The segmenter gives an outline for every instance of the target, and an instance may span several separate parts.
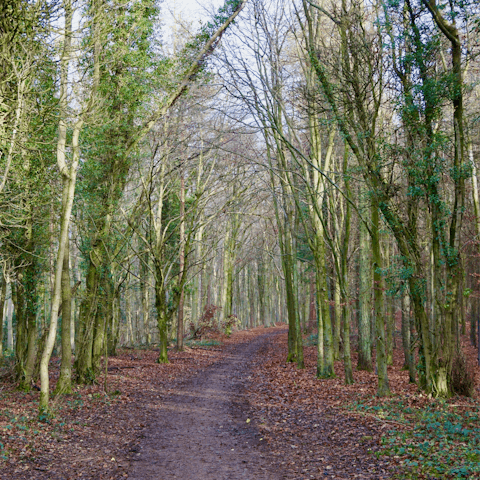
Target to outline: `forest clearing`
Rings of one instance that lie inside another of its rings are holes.
[[[480,358],[480,5],[478,0],[218,0],[196,6],[167,0],[0,0],[0,476],[4,478],[154,478],[160,474],[174,478],[480,478],[479,372]]]

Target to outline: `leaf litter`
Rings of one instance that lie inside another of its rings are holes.
[[[414,431],[423,411],[452,410],[474,418],[472,412],[478,411],[478,399],[454,398],[438,406],[435,400],[419,392],[416,386],[408,383],[408,373],[402,370],[403,358],[400,349],[395,350],[394,365],[388,369],[392,397],[385,399],[376,398],[376,376],[372,372],[354,371],[355,385],[344,385],[343,366],[341,362],[335,362],[336,377],[331,379],[315,379],[316,347],[305,347],[305,369],[300,370],[293,364],[286,364],[287,327],[281,326],[272,329],[258,328],[234,333],[231,337],[217,336],[210,345],[169,352],[170,363],[165,365],[155,363],[158,352],[149,350],[122,349],[118,356],[109,358],[108,379],[108,395],[104,390],[104,378],[99,378],[97,384],[90,386],[75,386],[73,393],[56,400],[53,406],[54,416],[43,421],[38,418],[39,391],[19,392],[11,383],[2,383],[0,393],[0,479],[128,479],[132,469],[132,459],[138,451],[150,419],[146,415],[147,405],[161,401],[170,392],[211,366],[222,361],[229,346],[250,340],[269,331],[278,331],[251,361],[251,369],[237,388],[244,389],[249,403],[243,415],[242,423],[256,435],[262,455],[267,456],[280,478],[291,479],[357,478],[363,479],[412,478],[475,478],[462,476],[462,466],[451,466],[452,475],[435,476],[424,472],[418,465],[412,451],[404,452],[397,439]],[[58,359],[53,359],[51,373],[52,389],[58,376]],[[464,341],[468,359],[474,358],[473,349]],[[475,366],[476,386],[480,372]]]

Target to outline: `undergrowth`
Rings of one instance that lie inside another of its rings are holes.
[[[223,344],[223,343],[217,340],[210,339],[206,339],[204,340],[190,340],[186,342],[186,345],[190,347],[191,348],[199,347],[203,347],[218,346]]]
[[[379,405],[372,406],[356,403],[351,407],[358,412],[374,416],[387,422],[399,424],[399,428],[390,431],[382,439],[382,449],[376,454],[396,457],[404,468],[404,472],[397,478],[462,479],[480,477],[480,408],[472,403],[471,409],[468,405],[456,406],[440,400],[434,401],[423,407],[412,406],[408,401],[396,398]]]

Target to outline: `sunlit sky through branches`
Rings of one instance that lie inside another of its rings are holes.
[[[170,47],[172,43],[173,32],[175,28],[175,23],[182,25],[186,28],[189,28],[191,33],[197,31],[200,26],[200,22],[206,22],[222,4],[223,0],[164,0],[161,4],[161,15],[163,26],[163,38],[165,43]],[[177,25],[177,32],[181,30]]]

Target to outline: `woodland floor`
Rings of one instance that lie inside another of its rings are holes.
[[[145,350],[124,350],[108,362],[107,396],[103,377],[92,387],[75,387],[75,393],[56,401],[53,418],[38,421],[38,392],[22,393],[6,382],[0,385],[0,479],[128,479],[132,480],[203,479],[221,480],[250,479],[305,479],[480,478],[476,476],[431,476],[413,473],[408,468],[405,455],[382,455],[383,443],[392,428],[408,432],[414,428],[403,418],[384,414],[393,403],[407,405],[409,411],[416,408],[425,409],[435,401],[420,394],[415,386],[408,383],[408,374],[401,369],[402,357],[400,350],[396,351],[394,366],[388,368],[393,397],[385,401],[375,397],[376,380],[374,373],[354,372],[355,385],[344,386],[342,363],[336,363],[336,379],[315,380],[315,346],[305,348],[306,369],[298,370],[293,364],[285,364],[287,330],[285,326],[266,329],[260,328],[235,333],[229,338],[223,338],[220,346],[197,346],[182,352],[170,351],[170,365],[155,364],[156,352]],[[478,411],[478,400],[456,397],[446,406]],[[57,372],[52,367],[52,383]]]

